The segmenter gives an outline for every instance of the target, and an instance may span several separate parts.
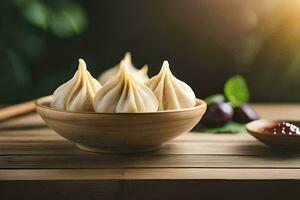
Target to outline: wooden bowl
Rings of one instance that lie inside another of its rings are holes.
[[[192,108],[177,110],[155,112],[139,113],[106,113],[84,112],[74,112],[57,110],[50,107],[51,96],[39,98],[36,102],[37,111],[49,127],[65,138],[75,143],[80,148],[89,151],[107,153],[126,153],[150,151],[160,148],[162,144],[184,133],[188,132],[199,122],[206,110],[206,103],[197,98],[197,105]]]
[[[274,149],[283,150],[300,150],[300,136],[298,135],[287,135],[289,134],[284,135],[278,134],[268,133],[264,130],[269,127],[276,125],[281,122],[288,122],[297,126],[300,127],[300,121],[281,120],[281,121],[277,120],[273,121],[274,120],[268,120],[263,119],[259,120],[256,120],[247,124],[246,123],[246,128],[249,133],[257,139],[268,146]]]

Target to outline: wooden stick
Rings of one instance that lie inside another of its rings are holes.
[[[11,106],[10,106],[0,109],[0,122],[11,118],[18,117],[18,116],[26,114],[34,111],[35,109],[35,104],[33,99],[32,101],[30,101],[18,104]]]

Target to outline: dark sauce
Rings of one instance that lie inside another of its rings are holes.
[[[263,132],[270,134],[279,135],[300,135],[300,131],[299,127],[296,126],[288,122],[280,122],[280,123],[267,127],[264,128]]]

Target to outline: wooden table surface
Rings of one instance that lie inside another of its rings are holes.
[[[273,152],[246,133],[226,134],[188,133],[166,144],[164,148],[153,152],[128,155],[97,154],[87,152],[77,149],[75,145],[67,141],[45,126],[42,120],[35,113],[27,116],[20,117],[0,124],[0,199],[17,199],[25,196],[29,199],[161,199],[197,199],[205,197],[211,199],[227,198],[236,199],[256,199],[258,193],[264,199],[275,196],[279,198],[285,198],[287,194],[292,195],[298,194],[300,183],[300,156],[296,154],[283,154],[279,155]],[[256,104],[255,108],[263,118],[289,119],[300,119],[300,105],[282,104]]]

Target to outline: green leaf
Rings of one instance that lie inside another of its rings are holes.
[[[221,102],[225,101],[225,99],[224,95],[220,94],[217,94],[209,96],[204,99],[207,104],[215,103],[217,102]]]
[[[215,128],[209,128],[202,126],[202,125],[195,128],[195,131],[197,131],[209,133],[242,133],[246,132],[245,125],[240,123],[232,122],[230,122],[225,125],[221,127]]]
[[[81,6],[73,2],[73,3],[70,2],[61,7],[57,7],[55,10],[51,10],[49,19],[49,25],[52,32],[56,35],[60,37],[64,37],[65,38],[82,32],[85,28],[87,24],[87,18],[85,13]]]
[[[248,102],[249,100],[249,92],[247,84],[245,80],[242,76],[238,75],[236,75],[227,80],[224,87],[224,93],[226,97],[232,105],[233,106],[235,107]]]
[[[25,17],[28,22],[38,27],[43,29],[47,29],[47,28],[48,9],[46,5],[39,1],[35,0],[30,0],[32,1],[23,1],[22,8],[21,6],[23,16]]]

